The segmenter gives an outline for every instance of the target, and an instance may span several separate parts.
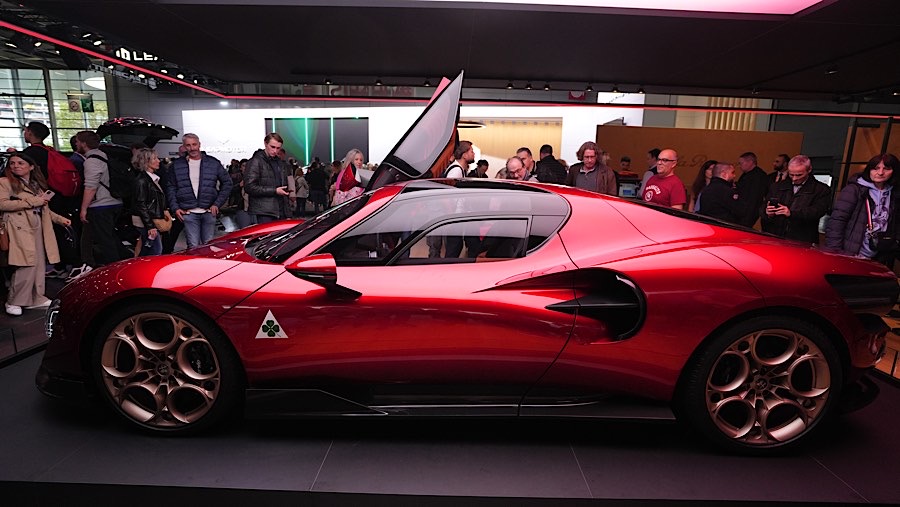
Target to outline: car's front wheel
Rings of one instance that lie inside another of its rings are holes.
[[[239,400],[242,378],[236,354],[219,329],[197,312],[169,303],[131,305],[118,311],[105,322],[99,339],[95,342],[91,364],[97,383],[105,398],[118,414],[142,429],[161,434],[182,434],[197,431],[216,423],[231,412]]]
[[[801,443],[835,411],[842,386],[842,372],[838,355],[833,345],[821,330],[807,322],[796,319],[777,317],[758,317],[735,325],[711,340],[688,367],[682,387],[679,412],[696,430],[727,450],[750,454],[763,454],[782,451]]]

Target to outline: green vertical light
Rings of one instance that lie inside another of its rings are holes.
[[[335,161],[334,142],[334,119],[332,116],[330,119],[330,161]]]
[[[304,117],[304,127],[305,133],[304,137],[305,141],[305,166],[308,166],[310,162],[309,145],[309,119]]]

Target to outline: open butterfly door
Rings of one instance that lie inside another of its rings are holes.
[[[451,82],[444,78],[426,108],[374,172],[365,190],[373,190],[394,182],[439,176],[441,171],[448,163],[453,150],[458,142],[457,124],[459,119],[459,108],[463,78],[463,71]]]

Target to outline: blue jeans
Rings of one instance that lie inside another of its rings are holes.
[[[162,240],[161,233],[157,232],[156,239],[150,240],[148,236],[148,229],[142,228],[138,228],[141,235],[141,242],[142,246],[140,256],[160,255],[162,252]]]
[[[192,248],[206,243],[213,239],[216,225],[216,220],[212,213],[208,212],[206,213],[191,213],[183,215],[184,221],[185,238],[187,243],[187,248]]]

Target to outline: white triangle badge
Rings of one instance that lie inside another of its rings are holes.
[[[283,329],[275,318],[270,309],[260,327],[256,337],[258,339],[268,339],[287,338],[287,335],[285,334]]]

